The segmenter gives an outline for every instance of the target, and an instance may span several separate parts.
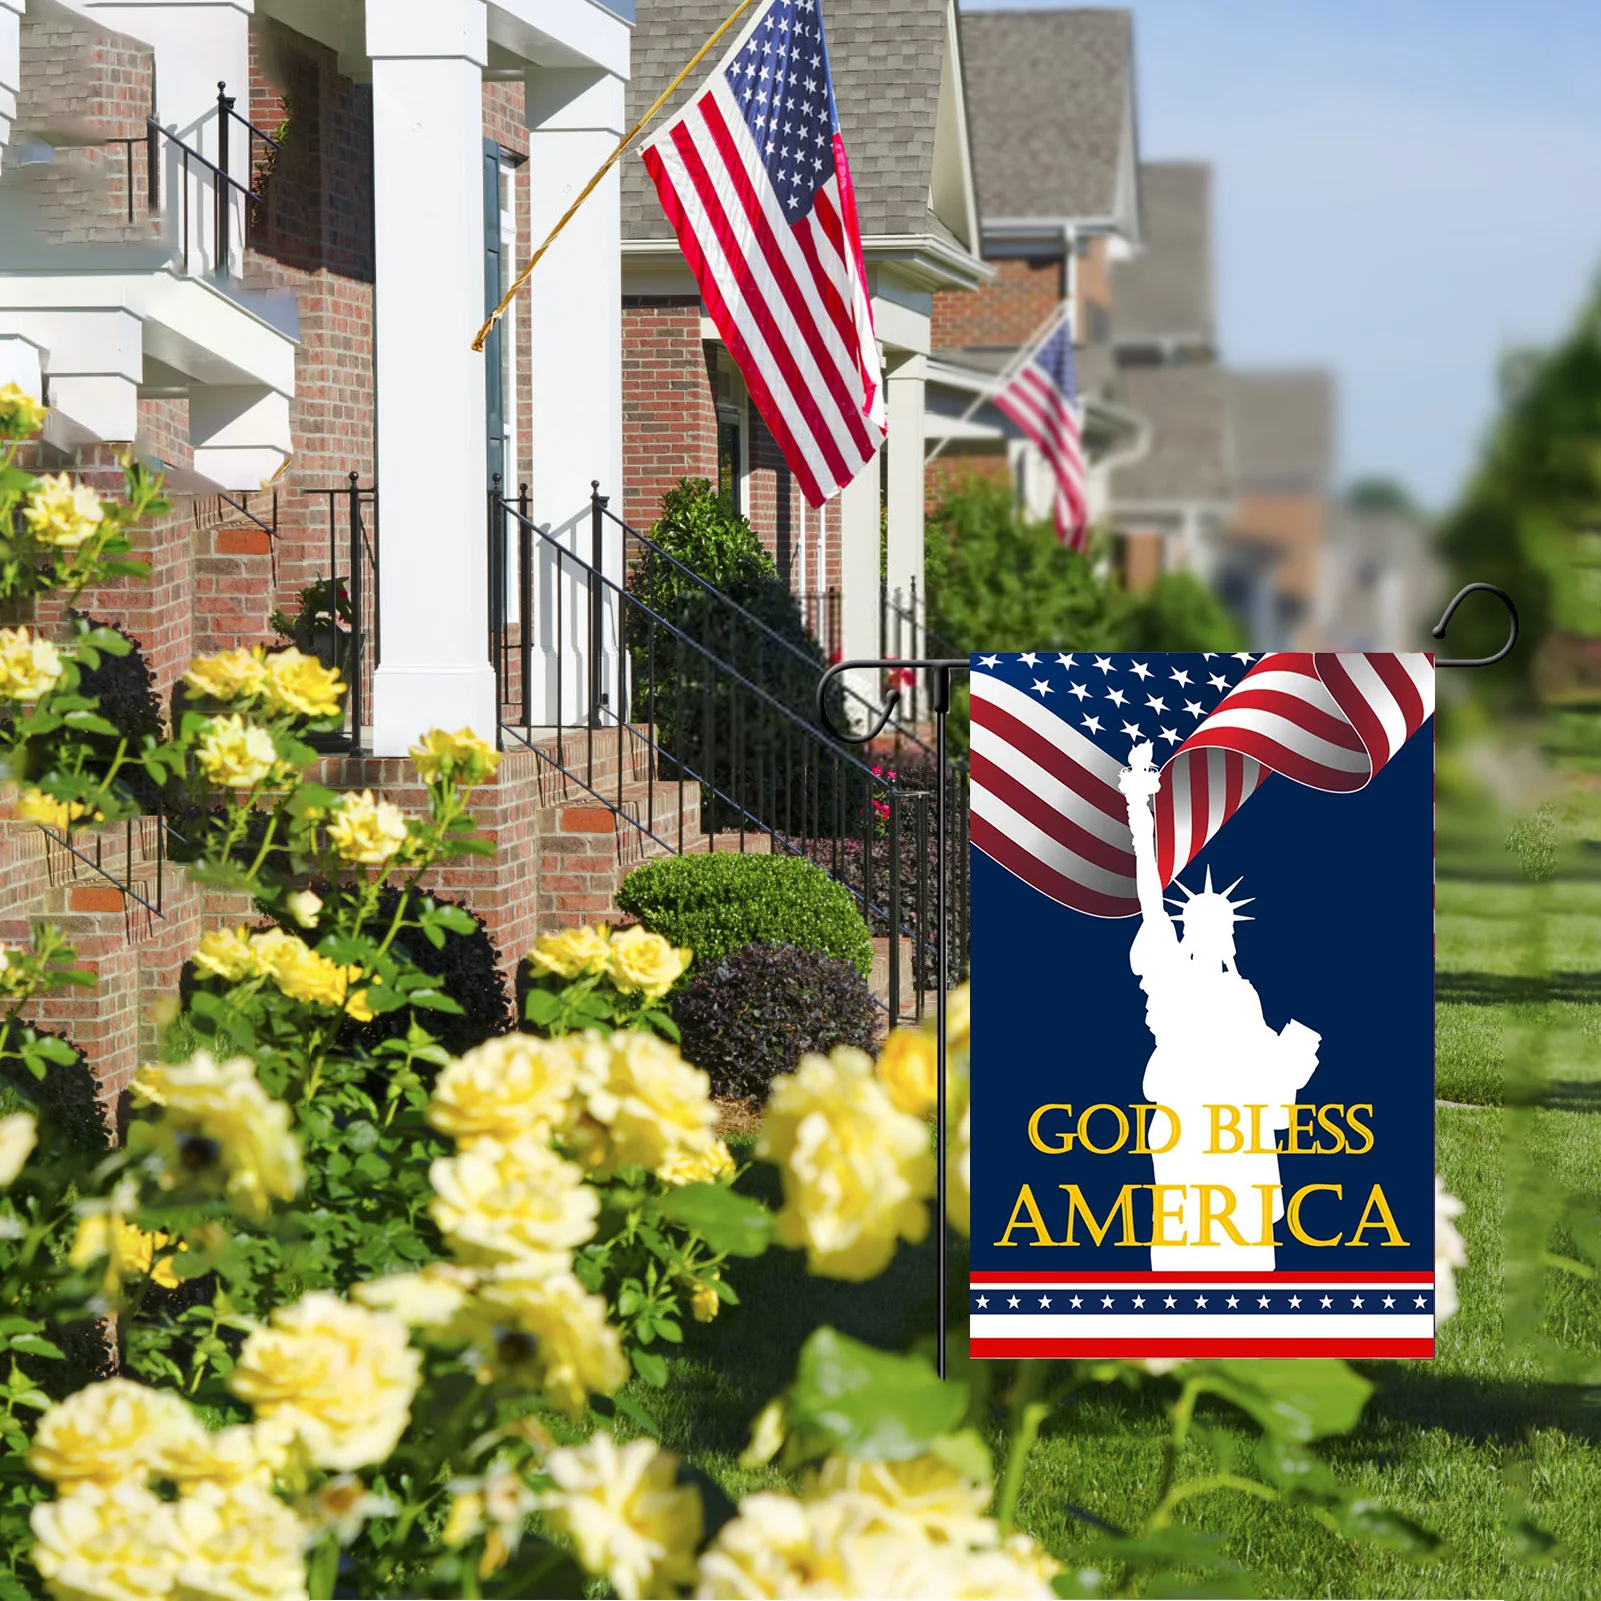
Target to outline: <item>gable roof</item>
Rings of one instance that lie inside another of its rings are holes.
[[[1048,220],[1109,219],[1118,212],[1120,170],[1133,102],[1132,19],[1126,10],[1031,9],[963,12],[961,29],[979,203],[986,218]]]
[[[1114,470],[1111,487],[1114,505],[1222,503],[1232,499],[1230,415],[1227,373],[1208,364],[1123,368],[1115,378],[1115,399],[1147,421],[1151,446],[1143,456]]]
[[[1334,381],[1323,369],[1231,372],[1230,381],[1236,475],[1241,491],[1322,491],[1333,469],[1335,416]]]
[[[1201,162],[1143,162],[1140,171],[1140,191],[1145,251],[1132,259],[1116,262],[1113,268],[1113,327],[1116,344],[1175,342],[1211,346],[1215,343],[1212,275],[1211,210],[1211,167]]]
[[[853,180],[864,244],[873,236],[952,235],[930,213],[936,126],[945,58],[949,0],[827,0],[824,21],[840,119]],[[729,0],[639,0],[632,42],[632,73],[626,92],[626,125],[632,126],[728,14]],[[622,162],[621,234],[625,241],[671,241],[674,235],[638,154],[632,151]],[[732,41],[732,34],[690,76],[654,120],[652,129],[662,127],[700,87]]]

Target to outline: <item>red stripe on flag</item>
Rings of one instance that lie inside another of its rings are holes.
[[[1126,826],[1126,810],[1121,795],[1044,736],[982,695],[974,695],[970,703],[970,719],[996,735],[1096,808]]]
[[[1298,1339],[1272,1338],[1130,1340],[1124,1337],[1104,1336],[1085,1338],[971,1338],[970,1353],[974,1359],[1026,1358],[1067,1358],[1333,1356],[1352,1359],[1429,1358],[1435,1354],[1433,1338],[1356,1339],[1336,1337]]]
[[[763,415],[787,459],[797,453],[792,436],[793,413],[797,411],[806,422],[814,445],[839,483],[849,482],[858,468],[847,466],[834,430],[826,423],[783,335],[776,326],[759,291],[749,281],[749,267],[744,267],[746,314],[754,324],[789,391],[792,411],[777,408],[772,416]],[[672,131],[674,143],[726,259],[737,264],[744,260],[741,244],[710,173],[684,122]]]
[[[973,845],[1016,876],[1051,898],[1073,909],[1097,916],[1121,918],[1132,914],[1138,907],[1137,899],[1114,897],[1092,889],[1059,873],[1003,835],[976,813],[971,820],[970,840]]]
[[[691,222],[655,145],[643,150],[643,160],[713,321],[746,381],[748,391],[765,420],[782,413],[751,350],[739,322],[721,294],[698,234]],[[786,458],[801,484],[802,490],[812,504],[819,504],[827,495],[809,463],[797,452],[793,457],[786,451]],[[680,128],[674,130],[675,147]]]
[[[973,752],[970,757],[972,782],[1082,858],[1109,871],[1132,878],[1136,867],[1133,854],[1091,833],[988,759]]]

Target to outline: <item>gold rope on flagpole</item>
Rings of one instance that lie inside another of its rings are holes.
[[[542,257],[585,201],[645,126],[663,106],[688,76],[755,1],[740,0],[733,11],[708,39],[622,139],[549,233],[475,336],[471,349],[481,353],[488,337]]]

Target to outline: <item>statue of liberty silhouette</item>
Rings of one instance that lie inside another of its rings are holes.
[[[1140,743],[1119,779],[1133,839],[1141,923],[1131,945],[1130,963],[1147,997],[1146,1023],[1156,1043],[1143,1078],[1144,1100],[1172,1109],[1180,1123],[1176,1142],[1168,1115],[1153,1112],[1149,1134],[1158,1202],[1167,1210],[1152,1236],[1186,1244],[1152,1244],[1152,1271],[1271,1271],[1276,1265],[1271,1225],[1284,1215],[1275,1134],[1289,1126],[1288,1108],[1316,1069],[1320,1035],[1294,1020],[1277,1033],[1267,1026],[1256,990],[1237,970],[1233,927],[1252,898],[1231,900],[1239,880],[1221,892],[1213,889],[1209,867],[1201,892],[1177,883],[1186,898],[1168,915],[1157,865],[1153,802],[1163,777],[1152,765],[1150,743]],[[1213,1152],[1214,1114],[1208,1108],[1238,1108],[1237,1130],[1230,1130],[1230,1113],[1221,1113],[1222,1133]],[[1233,1194],[1232,1214],[1225,1227],[1223,1187]],[[1251,1105],[1263,1107],[1253,1140]]]

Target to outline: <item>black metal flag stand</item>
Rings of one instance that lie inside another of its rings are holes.
[[[935,1019],[937,1074],[936,1149],[937,1171],[937,1347],[939,1376],[946,1377],[947,1309],[947,1017],[949,978],[946,845],[948,801],[946,723],[951,701],[952,673],[969,670],[969,658],[903,659],[849,659],[830,666],[820,677],[816,695],[816,713],[819,724],[832,736],[847,743],[868,744],[879,736],[891,720],[902,696],[899,687],[891,687],[869,726],[862,730],[837,727],[828,707],[828,688],[838,676],[850,671],[885,672],[926,671],[935,728],[935,759],[938,785],[934,841],[937,864],[935,910],[937,941],[935,968]],[[1465,585],[1450,601],[1430,634],[1441,641],[1463,600],[1478,590],[1495,596],[1508,612],[1508,637],[1496,653],[1482,658],[1436,659],[1436,669],[1482,668],[1497,664],[1510,654],[1519,638],[1520,620],[1514,601],[1503,588],[1483,581]]]

